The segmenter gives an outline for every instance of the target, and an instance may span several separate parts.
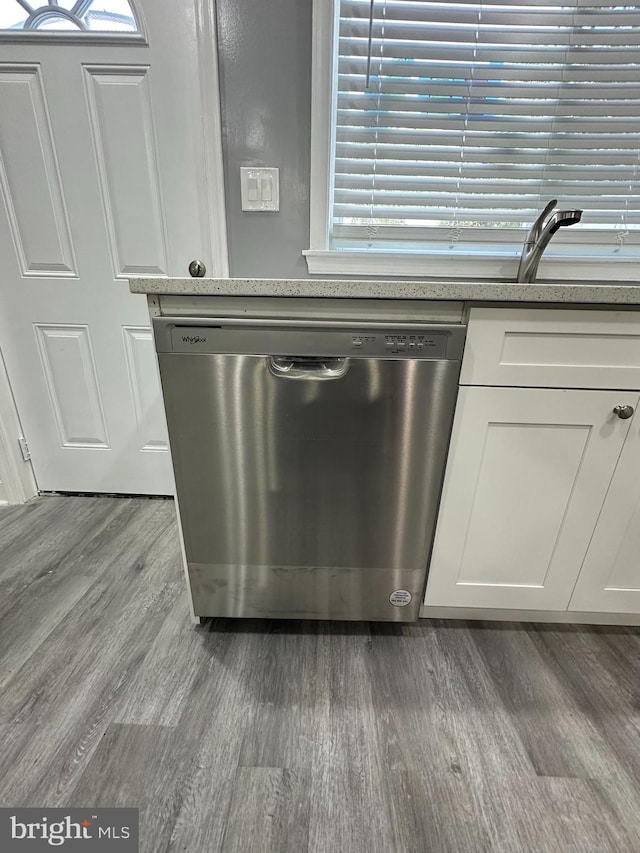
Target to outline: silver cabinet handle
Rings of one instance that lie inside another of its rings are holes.
[[[626,419],[631,418],[634,413],[634,408],[629,405],[619,405],[614,407],[613,412],[621,419]]]
[[[340,378],[345,375],[349,367],[349,358],[323,357],[313,357],[305,359],[299,359],[283,356],[270,356],[268,364],[269,370],[275,376],[292,379],[326,380]]]
[[[192,277],[204,277],[206,273],[206,268],[204,263],[200,260],[195,259],[191,261],[189,265],[189,272]]]

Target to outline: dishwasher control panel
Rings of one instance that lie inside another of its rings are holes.
[[[379,356],[392,354],[396,356],[418,357],[439,359],[447,357],[447,342],[449,337],[447,333],[407,333],[392,331],[376,335],[354,334],[351,338],[351,346],[354,354],[359,351],[374,356]]]
[[[251,321],[221,319],[208,324],[154,317],[154,333],[158,352],[217,354],[234,354],[319,356],[461,360],[466,330],[464,326],[407,324],[403,326],[370,325],[359,327],[357,323],[305,325],[267,320]]]
[[[433,358],[438,358],[446,356],[446,341],[441,336],[418,334],[394,334],[396,335],[385,335],[385,351],[395,353],[413,353],[417,354],[422,353],[426,356]],[[443,343],[445,346],[443,350]]]

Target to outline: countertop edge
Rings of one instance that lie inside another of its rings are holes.
[[[358,280],[338,279],[309,280],[305,279],[165,278],[140,277],[129,279],[131,293],[139,294],[196,296],[205,295],[236,296],[268,296],[388,299],[415,299],[461,301],[551,302],[581,304],[613,304],[640,305],[640,284],[618,283],[543,282],[532,284],[519,284],[511,282],[463,281]]]

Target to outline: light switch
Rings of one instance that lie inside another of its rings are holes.
[[[248,200],[252,202],[256,202],[260,200],[260,197],[258,181],[255,177],[250,176],[247,181],[247,196]]]
[[[263,168],[241,167],[241,190],[242,210],[249,211],[279,211],[279,168]]]
[[[273,196],[272,189],[272,179],[270,175],[261,177],[261,186],[262,190],[261,195],[263,201],[268,202],[272,201]]]

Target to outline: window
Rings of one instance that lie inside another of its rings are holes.
[[[344,272],[380,274],[459,274],[461,260],[469,260],[469,274],[514,277],[524,235],[549,199],[558,198],[560,207],[584,209],[581,225],[557,233],[545,254],[546,276],[639,277],[640,242],[640,7],[609,0],[462,0],[335,0],[334,14],[322,17],[323,0],[317,0],[315,11],[312,208],[312,244],[307,256],[311,272]],[[612,275],[611,261],[621,262]]]
[[[43,3],[26,0],[0,0],[0,30],[16,33],[39,31],[125,33],[138,33],[139,29],[132,8],[127,0],[49,0]]]

